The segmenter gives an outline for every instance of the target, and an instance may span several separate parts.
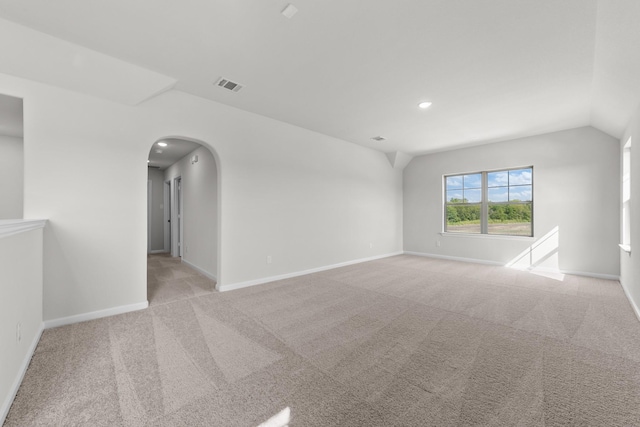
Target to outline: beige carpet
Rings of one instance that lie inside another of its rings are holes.
[[[562,281],[502,268],[408,256],[398,256],[226,293],[211,292],[212,283],[170,259],[151,258],[149,294],[153,305],[147,310],[45,331],[5,424],[11,426],[54,425],[121,426],[256,426],[289,407],[292,426],[442,426],[471,425],[494,426],[640,426],[640,327],[618,282],[568,276]]]

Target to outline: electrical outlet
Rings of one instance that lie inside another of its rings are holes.
[[[272,258],[270,255],[266,257],[266,262],[267,264],[271,264],[272,262]]]
[[[17,343],[20,343],[21,341],[22,336],[21,335],[21,324],[19,321],[16,326],[16,339]]]

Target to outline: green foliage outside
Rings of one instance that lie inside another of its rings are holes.
[[[531,222],[531,204],[490,204],[489,211],[488,223],[524,223]],[[447,205],[447,223],[456,225],[471,224],[478,224],[481,218],[480,205]],[[450,203],[465,203],[466,200],[451,199]]]

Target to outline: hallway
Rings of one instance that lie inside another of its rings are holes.
[[[172,257],[168,254],[152,254],[148,255],[147,270],[147,293],[149,304],[152,306],[208,294],[215,291],[215,281],[203,275],[187,265],[182,263],[180,257]]]

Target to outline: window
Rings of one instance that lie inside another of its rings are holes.
[[[494,171],[486,171],[466,174],[448,175],[444,177],[445,204],[444,221],[444,231],[451,233],[484,234],[494,235],[533,236],[533,167],[526,167]]]
[[[623,159],[622,190],[622,243],[623,249],[629,251],[631,243],[631,178],[631,138],[629,138],[625,144],[623,150]]]

